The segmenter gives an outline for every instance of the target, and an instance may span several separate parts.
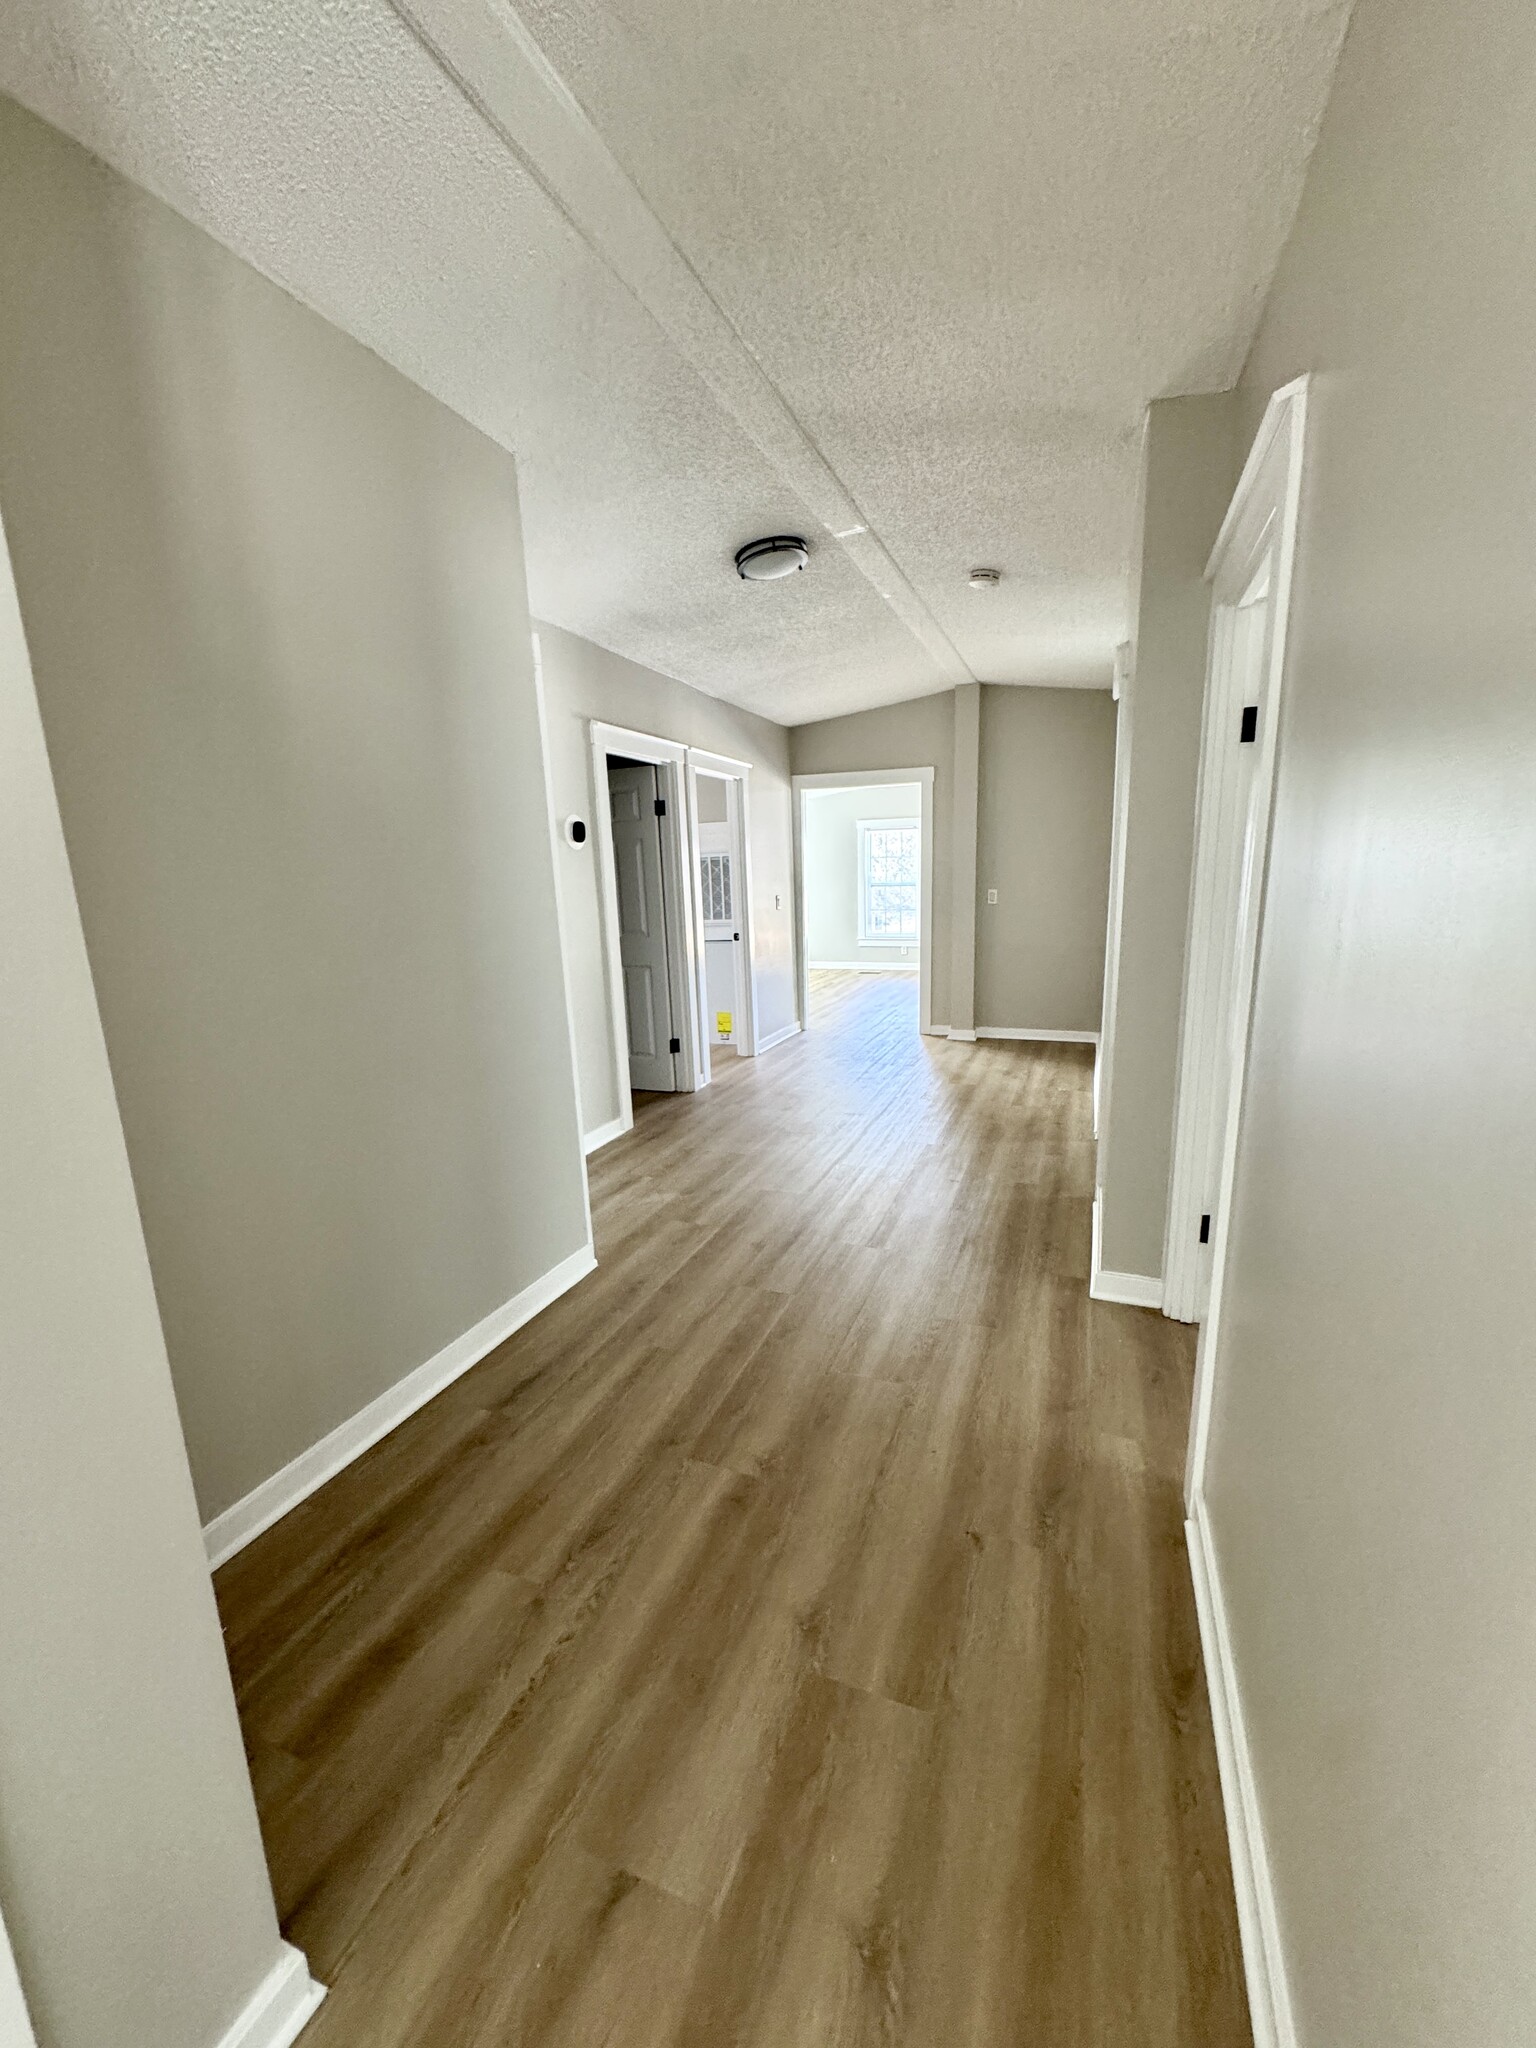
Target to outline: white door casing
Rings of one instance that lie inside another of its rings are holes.
[[[1223,1293],[1239,1153],[1250,1027],[1261,935],[1291,591],[1299,526],[1310,378],[1303,376],[1272,395],[1207,566],[1213,606],[1201,764],[1171,1195],[1208,1169],[1202,1147],[1209,1143],[1216,1161],[1209,1253],[1209,1288],[1198,1348],[1185,1494],[1192,1517],[1199,1509],[1221,1347]],[[1189,1259],[1187,1229],[1179,1245],[1181,1301],[1198,1294],[1204,1275]],[[1231,766],[1231,730],[1235,725],[1244,760]],[[1196,1029],[1208,1050],[1197,1053]],[[1253,738],[1241,739],[1246,717]]]
[[[677,1058],[670,1045],[675,1035],[665,911],[665,882],[657,770],[652,763],[608,768],[610,815],[631,1088],[665,1092],[677,1090]]]
[[[1248,588],[1233,601],[1213,601],[1197,810],[1197,836],[1186,947],[1186,969],[1164,1261],[1164,1312],[1177,1320],[1200,1322],[1207,1312],[1213,1249],[1211,1238],[1218,1192],[1229,1088],[1238,1049],[1233,1043],[1236,954],[1244,898],[1245,864],[1257,798],[1258,723],[1264,708],[1263,666],[1270,619],[1269,597],[1275,534],[1271,526],[1263,540]],[[1244,740],[1245,713],[1253,734]]]
[[[607,767],[611,756],[653,764],[666,814],[660,821],[664,864],[664,910],[673,1034],[681,1040],[674,1086],[678,1091],[692,1091],[708,1084],[708,1056],[698,1004],[697,907],[685,766],[687,750],[682,744],[593,719],[589,726],[597,871],[613,1088],[619,1115],[601,1131],[604,1144],[633,1128],[633,1106],[617,887]]]
[[[713,846],[720,843],[717,836],[723,830],[731,859],[733,912],[729,927],[733,950],[734,1024],[732,1043],[738,1056],[756,1057],[758,1046],[750,823],[750,763],[702,749],[687,749],[690,824],[695,876],[707,833]],[[698,1016],[700,1020],[704,1062],[708,1064],[714,1009],[709,986],[709,938],[699,893],[696,889],[697,917]],[[728,817],[724,828],[703,826],[699,819],[698,778],[702,773],[724,780]]]

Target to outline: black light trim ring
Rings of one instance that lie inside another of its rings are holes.
[[[803,537],[796,535],[775,535],[751,541],[737,550],[733,560],[738,574],[743,580],[763,580],[746,577],[745,564],[764,556],[798,550],[802,558],[795,568],[799,571],[806,566],[809,550]]]

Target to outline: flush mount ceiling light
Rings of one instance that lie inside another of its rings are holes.
[[[734,561],[738,575],[745,580],[762,581],[782,578],[805,568],[808,560],[808,546],[800,536],[780,535],[758,539],[746,544],[735,553]]]
[[[1001,581],[1000,573],[996,568],[978,567],[970,572],[967,580],[970,588],[977,591],[988,591],[995,590]]]

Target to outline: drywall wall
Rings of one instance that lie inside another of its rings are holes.
[[[545,623],[538,630],[555,818],[577,814],[590,822],[594,803],[589,725],[594,719],[750,762],[749,795],[758,1034],[765,1038],[794,1024],[796,1013],[791,883],[792,861],[788,731]],[[557,846],[557,864],[576,1042],[583,1129],[589,1134],[612,1122],[621,1114],[615,1088],[595,833],[583,847]]]
[[[1108,691],[990,686],[981,687],[976,872],[976,1024],[981,1027],[1098,1031],[1102,996],[1116,713]]]
[[[802,847],[802,865],[805,896],[805,939],[808,965],[919,968],[919,940],[906,947],[866,944],[859,937],[860,879],[860,821],[880,819],[921,819],[921,784],[907,785],[874,785],[846,790],[813,790],[806,792]]]
[[[149,1272],[4,544],[0,535],[0,946],[9,998],[0,1009],[0,1638],[0,1967],[8,1931],[41,2048],[208,2048],[224,2034],[282,1952]]]
[[[1110,1087],[1101,1107],[1098,1167],[1102,1266],[1119,1273],[1161,1277],[1172,1141],[1210,603],[1204,570],[1239,473],[1236,397],[1225,395],[1159,400],[1149,408],[1145,435],[1135,632],[1127,687],[1134,692],[1134,732],[1125,833],[1125,871],[1116,996]]]
[[[790,736],[792,765],[796,774],[931,766],[934,770],[933,825],[933,909],[931,1015],[936,1028],[945,1029],[949,1020],[954,730],[954,695],[953,691],[794,728]]]
[[[1302,2048],[1525,2048],[1536,2016],[1536,1744],[1531,1737],[1536,1681],[1536,1375],[1530,1299],[1536,1192],[1536,612],[1532,336],[1536,325],[1536,16],[1524,0],[1360,0],[1300,210],[1241,390],[1250,433],[1270,392],[1302,371],[1315,372],[1273,830],[1207,1486]]]
[[[197,231],[7,101],[0,119],[0,486],[65,827],[198,1495],[205,1518],[217,1513],[581,1246],[587,1228],[513,465],[505,453]]]

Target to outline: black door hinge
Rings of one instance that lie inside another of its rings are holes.
[[[1207,1213],[1202,1215],[1199,1232],[1199,1242],[1203,1245],[1209,1243],[1210,1237],[1211,1215]]]
[[[678,1054],[681,1050],[681,1041],[679,1037],[672,1037],[669,1042],[669,1050],[671,1054]]]
[[[1240,734],[1240,743],[1254,742],[1257,736],[1258,710],[1257,705],[1243,706],[1241,715]]]
[[[665,799],[656,798],[654,807],[657,818],[666,816],[666,803]]]

